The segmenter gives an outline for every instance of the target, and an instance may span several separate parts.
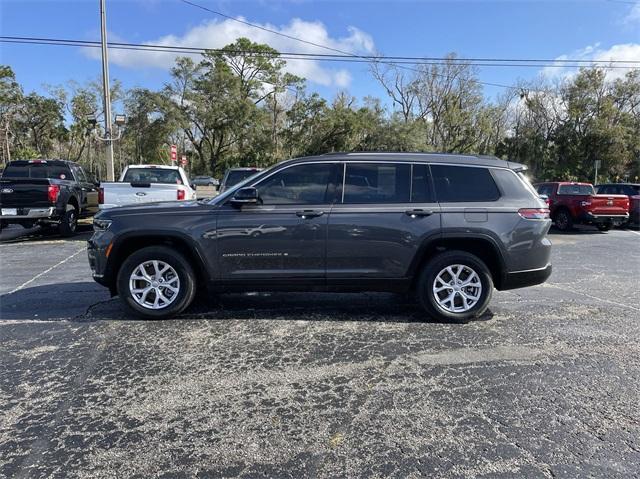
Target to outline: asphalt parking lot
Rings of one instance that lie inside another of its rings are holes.
[[[118,301],[91,280],[84,247],[90,229],[70,241],[36,232],[14,239],[6,230],[0,251],[0,477],[421,477],[639,477],[640,460],[640,233],[618,229],[605,234],[587,228],[572,234],[552,234],[554,273],[547,284],[527,289],[495,293],[487,316],[463,326],[432,323],[404,297],[386,294],[293,294],[227,295],[200,302],[174,321],[139,321],[125,315]]]

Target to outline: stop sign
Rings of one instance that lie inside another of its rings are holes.
[[[182,166],[186,166],[187,164],[187,159],[186,155],[182,155],[181,160],[181,164]]]

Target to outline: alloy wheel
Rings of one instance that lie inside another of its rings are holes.
[[[455,313],[463,313],[468,311],[474,307],[480,300],[482,293],[482,284],[479,276],[470,266],[459,264],[455,264],[446,267],[439,272],[434,281],[432,288],[435,300],[438,306],[445,311]]]
[[[166,262],[158,260],[150,260],[142,263],[137,266],[130,275],[129,284],[129,288],[131,295],[136,303],[145,308],[155,310],[164,309],[175,301],[180,291],[180,279],[175,269]]]

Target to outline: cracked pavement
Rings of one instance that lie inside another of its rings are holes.
[[[548,283],[532,288],[494,293],[488,315],[465,325],[434,324],[403,296],[385,294],[280,294],[224,295],[199,302],[175,320],[141,321],[126,316],[117,299],[92,282],[83,246],[88,232],[70,241],[35,233],[0,243],[0,477],[368,477],[640,477],[640,234],[618,229],[605,234],[584,229],[570,235],[552,234],[554,272]]]

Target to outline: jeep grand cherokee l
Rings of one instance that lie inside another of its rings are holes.
[[[94,279],[121,297],[129,311],[146,318],[167,318],[182,312],[192,301],[199,285],[209,292],[254,291],[384,291],[412,293],[430,316],[443,321],[466,321],[485,312],[494,289],[511,289],[545,282],[550,274],[549,210],[520,172],[524,166],[488,157],[435,154],[390,153],[347,153],[287,160],[249,179],[211,200],[122,207],[101,212],[96,218],[88,252]]]

